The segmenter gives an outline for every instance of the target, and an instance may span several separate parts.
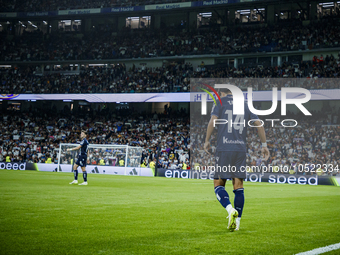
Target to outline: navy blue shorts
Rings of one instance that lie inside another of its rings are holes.
[[[87,156],[86,155],[83,155],[79,156],[76,162],[76,164],[80,166],[81,167],[86,167],[87,160]]]
[[[214,179],[227,179],[236,178],[245,179],[246,177],[246,152],[241,152],[235,151],[237,152],[227,151],[219,151],[221,152],[216,152],[216,161]]]

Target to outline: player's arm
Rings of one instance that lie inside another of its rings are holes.
[[[71,151],[78,150],[82,147],[81,146],[80,144],[79,146],[72,148],[67,149],[67,151]]]
[[[265,131],[264,127],[263,127],[261,122],[258,120],[257,119],[254,123],[255,127],[256,126],[258,133],[259,136],[262,144],[262,148],[261,151],[263,156],[265,160],[269,160],[268,159],[270,155],[269,151],[267,147]]]
[[[219,118],[215,115],[212,115],[208,125],[206,135],[204,147],[205,153],[206,151],[209,155],[210,153],[208,151],[208,150],[210,146],[210,144],[209,140],[214,129],[214,121]]]

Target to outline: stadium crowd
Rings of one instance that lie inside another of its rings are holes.
[[[85,68],[77,75],[72,74],[67,75],[59,74],[36,75],[36,70],[29,67],[25,68],[1,69],[1,82],[0,89],[2,92],[11,91],[17,93],[117,93],[152,92],[161,92],[188,91],[189,81],[188,77],[193,73],[192,68],[189,64],[185,65],[171,65],[153,69],[147,68],[132,68],[127,71],[123,63],[112,67],[93,67]]]
[[[92,144],[105,144],[137,146],[142,147],[142,155],[140,163],[149,167],[151,162],[156,162],[158,145],[160,149],[159,167],[173,169],[183,168],[187,169],[194,168],[200,165],[211,165],[214,159],[203,152],[204,137],[207,123],[194,121],[190,124],[188,114],[182,109],[178,111],[173,111],[169,108],[161,114],[132,114],[133,110],[118,110],[111,112],[107,110],[71,113],[67,107],[61,113],[51,109],[39,109],[33,108],[25,112],[9,111],[1,116],[0,129],[0,161],[15,162],[48,163],[58,163],[59,143],[79,143],[81,129],[87,129],[89,133],[88,141]],[[340,165],[340,127],[339,112],[331,111],[329,107],[313,112],[313,120],[299,116],[295,116],[299,124],[297,128],[291,129],[280,126],[273,128],[266,128],[267,141],[271,152],[271,158],[266,162],[262,162],[260,154],[260,143],[255,129],[248,128],[247,157],[247,166],[254,166],[267,165],[292,167],[297,172],[295,168],[300,165],[323,164],[331,164],[335,167]],[[120,165],[119,161],[125,157],[120,156],[124,151],[103,150],[97,149],[89,153],[88,164],[101,165]],[[75,156],[62,151],[61,163],[72,163],[71,159]],[[211,138],[214,142],[215,135]],[[211,151],[215,150],[214,144]],[[189,136],[190,129],[191,141]],[[290,117],[294,116],[290,113]]]
[[[327,19],[305,26],[296,22],[265,27],[228,27],[222,30],[213,28],[209,29],[188,31],[183,32],[181,28],[134,31],[126,28],[114,35],[114,28],[109,26],[97,26],[87,33],[74,33],[58,31],[51,34],[44,34],[39,30],[32,32],[25,32],[20,36],[16,36],[11,40],[0,40],[0,61],[45,61],[52,60],[56,61],[71,60],[93,60],[116,59],[147,58],[171,56],[217,54],[222,55],[239,53],[258,52],[269,52],[303,50],[338,47],[340,39],[340,30],[339,19]]]
[[[280,87],[289,86],[289,81],[279,80],[275,83],[263,79],[255,82],[251,79],[247,80],[242,78],[314,78],[298,86],[313,89],[322,89],[339,88],[339,83],[327,81],[318,78],[340,78],[340,54],[336,59],[333,55],[327,56],[321,61],[318,59],[324,56],[314,58],[315,61],[300,62],[298,67],[284,62],[280,67],[262,67],[264,66],[251,67],[243,66],[236,68],[226,66],[222,67],[208,67],[203,64],[195,68],[189,63],[180,64],[176,63],[165,64],[160,68],[134,67],[127,69],[124,64],[98,67],[82,67],[78,73],[71,74],[64,71],[53,71],[45,70],[43,76],[40,68],[26,67],[0,68],[0,90],[3,94],[42,93],[139,93],[156,92],[160,93],[171,92],[186,92],[190,91],[190,78],[233,78],[241,88],[252,86],[254,90],[267,90],[274,86]]]
[[[99,111],[92,111],[85,113],[80,110],[77,114],[72,114],[68,108],[59,113],[54,109],[41,109],[33,108],[25,112],[9,111],[1,115],[0,132],[0,161],[15,162],[46,163],[58,163],[59,143],[79,143],[81,128],[89,131],[88,139],[91,144],[126,145],[143,147],[142,161],[137,163],[144,163],[146,167],[155,159],[157,152],[157,146],[160,146],[160,153],[159,162],[160,166],[176,168],[180,167],[182,163],[188,162],[189,146],[189,139],[188,134],[189,124],[187,115],[183,109],[177,112],[172,111],[170,106],[163,114],[145,114],[132,115],[133,110],[118,110],[114,112],[110,112],[106,109]],[[89,150],[88,164],[98,165],[104,163],[110,165],[116,165],[124,157],[115,151],[97,149],[93,151]],[[62,153],[61,163],[71,163],[71,159],[76,155],[67,154],[65,149]],[[121,118],[118,116],[126,116]]]

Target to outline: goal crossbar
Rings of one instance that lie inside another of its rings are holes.
[[[113,157],[119,156],[119,158],[124,157],[124,168],[125,168],[124,172],[126,176],[126,170],[129,166],[136,167],[140,167],[140,161],[143,148],[141,147],[125,145],[100,144],[90,144],[88,147],[88,156],[90,160],[92,156],[97,156],[98,152],[96,149],[102,150],[102,153],[106,149],[118,149],[111,152],[106,153],[106,155],[111,153],[111,156],[106,158],[110,159]],[[71,155],[67,154],[66,151],[67,148],[73,148],[80,145],[73,143],[59,143],[58,161],[58,165],[57,170],[59,173],[61,164],[70,164],[75,162],[75,154]],[[98,157],[99,159],[104,157],[103,155]],[[128,160],[131,163],[128,165]],[[63,162],[62,160],[63,157]],[[91,165],[93,164],[88,164]]]

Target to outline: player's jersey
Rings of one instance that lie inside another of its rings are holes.
[[[228,123],[224,124],[216,124],[217,123],[222,123],[222,121],[214,122],[218,128],[217,141],[217,146],[216,151],[239,151],[246,152],[246,140],[248,121],[251,120],[256,120],[258,119],[257,115],[251,113],[246,102],[244,108],[244,115],[233,115],[233,99],[232,95],[228,95],[225,97],[221,98],[222,106],[219,101],[216,106],[215,104],[212,109],[211,115],[214,115],[221,119],[228,121]],[[230,124],[232,121],[232,125]]]
[[[80,151],[79,156],[87,156],[87,153],[89,144],[86,138],[84,138],[81,142],[81,144],[80,142],[81,147]]]

